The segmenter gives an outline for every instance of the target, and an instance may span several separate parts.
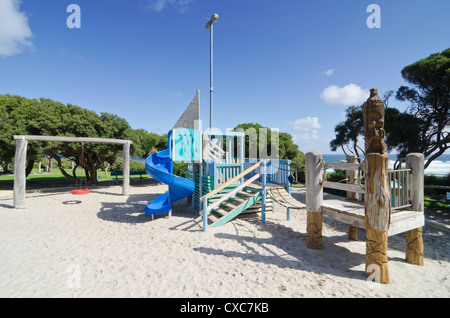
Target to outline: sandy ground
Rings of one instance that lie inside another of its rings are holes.
[[[130,196],[121,196],[121,186],[93,189],[90,195],[72,196],[69,190],[27,194],[27,208],[22,210],[14,209],[11,191],[0,191],[0,297],[239,297],[430,297],[450,297],[449,232],[429,225],[424,226],[425,266],[415,266],[404,261],[406,245],[404,233],[389,238],[389,268],[391,284],[381,285],[368,281],[364,273],[365,253],[364,230],[359,230],[359,241],[348,241],[346,232],[347,225],[324,218],[324,250],[317,251],[306,248],[306,212],[293,212],[291,221],[286,221],[286,209],[279,206],[267,216],[267,223],[262,225],[259,216],[237,219],[221,227],[202,232],[200,225],[193,222],[198,213],[182,200],[175,205],[172,217],[161,215],[154,219],[141,213],[147,203],[168,188],[163,184],[132,186]],[[300,189],[294,196],[301,197]]]

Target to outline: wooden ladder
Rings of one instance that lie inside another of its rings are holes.
[[[204,202],[203,205],[204,207],[202,211],[203,227],[205,232],[208,225],[207,223],[212,222],[211,226],[215,227],[220,226],[228,222],[245,210],[253,205],[263,197],[262,191],[250,188],[251,183],[258,179],[262,174],[257,173],[243,183],[239,185],[233,190],[223,195],[219,194],[229,186],[238,181],[254,170],[261,166],[264,162],[260,161],[231,179],[227,182],[200,198],[200,202]],[[218,198],[217,200],[210,205],[208,205],[208,199],[213,197]],[[209,218],[203,218],[204,214]]]
[[[218,227],[223,225],[230,221],[260,200],[262,196],[261,191],[254,189],[245,187],[234,194],[227,199],[221,202],[216,206],[211,209],[208,215],[209,226],[214,227]]]

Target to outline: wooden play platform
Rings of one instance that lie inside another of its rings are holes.
[[[338,196],[324,193],[321,211],[323,216],[362,229],[366,229],[365,220],[365,213],[364,202],[351,200]],[[420,212],[403,209],[404,210],[392,210],[389,225],[388,235],[391,236],[424,226],[424,213]],[[301,191],[304,192],[294,196],[304,196],[307,191]]]

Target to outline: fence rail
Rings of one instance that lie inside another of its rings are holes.
[[[392,210],[405,208],[411,206],[409,195],[409,175],[411,171],[410,169],[406,169],[399,165],[396,170],[388,170],[390,192],[391,194],[391,206]],[[324,162],[324,169],[358,170],[358,180],[362,179],[361,171],[364,171],[364,165],[341,162]],[[323,184],[324,188],[329,188],[358,193],[364,193],[364,185],[359,186],[359,185],[340,183],[336,182],[324,181]]]
[[[398,209],[405,208],[411,206],[409,196],[409,177],[410,169],[400,169],[396,170],[390,170],[388,171],[391,196],[391,209]]]

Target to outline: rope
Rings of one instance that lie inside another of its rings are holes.
[[[83,190],[83,183],[82,178],[79,183],[77,181],[76,188],[76,189],[72,191],[72,194],[87,194],[91,191],[89,190],[88,189],[87,176],[85,172],[85,186]],[[81,143],[82,147],[82,151],[80,157],[80,163],[79,167],[85,170],[85,166],[84,149],[84,143]],[[77,186],[78,183],[78,188]]]
[[[269,189],[271,190],[267,190],[267,191],[272,198],[281,205],[287,208],[300,209],[304,209],[305,205],[293,198],[286,190],[282,189]]]

